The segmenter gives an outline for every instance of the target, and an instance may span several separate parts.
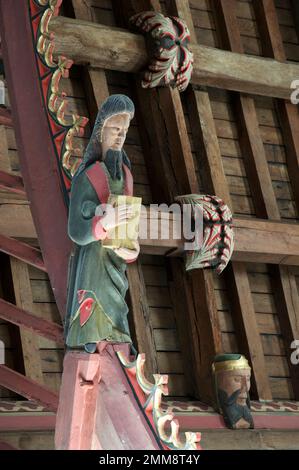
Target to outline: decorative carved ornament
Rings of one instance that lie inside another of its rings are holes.
[[[80,164],[81,158],[71,157],[79,152],[73,147],[73,138],[77,136],[81,137],[84,133],[84,128],[88,122],[88,118],[74,114],[70,116],[65,115],[67,102],[65,93],[59,90],[60,80],[69,76],[69,70],[74,62],[63,56],[59,56],[57,60],[53,59],[54,46],[54,34],[49,32],[49,24],[52,18],[58,15],[62,0],[29,0],[29,5],[31,17],[32,32],[36,51],[36,55],[41,89],[48,115],[49,125],[52,135],[53,142],[55,146],[65,187],[69,190],[71,178]]]
[[[227,265],[232,255],[234,247],[234,234],[232,224],[232,215],[228,206],[218,196],[190,194],[176,197],[177,201],[182,204],[191,204],[191,217],[196,218],[200,212],[203,218],[203,237],[199,249],[188,251],[186,255],[186,270],[202,268],[214,268],[219,275]]]
[[[199,443],[201,438],[201,433],[193,432],[185,432],[185,441],[182,441],[179,434],[180,432],[178,420],[175,419],[173,412],[162,407],[162,395],[168,395],[168,375],[153,374],[154,379],[154,383],[148,381],[144,374],[145,354],[139,354],[134,362],[129,362],[123,353],[117,351],[117,355],[123,368],[128,380],[133,388],[137,399],[144,413],[160,440],[165,449],[176,450],[200,450],[201,447]]]
[[[151,88],[159,86],[168,86],[177,87],[180,92],[184,91],[190,82],[193,66],[193,54],[189,51],[188,46],[190,39],[190,34],[187,25],[182,19],[175,17],[166,17],[161,13],[151,11],[147,11],[133,16],[130,21],[137,29],[147,34],[146,35],[151,60],[145,73],[142,82],[142,87],[147,88]]]

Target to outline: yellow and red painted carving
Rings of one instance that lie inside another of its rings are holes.
[[[185,439],[183,442],[179,435],[180,431],[178,421],[171,410],[162,407],[162,395],[168,395],[168,375],[156,374],[153,375],[155,381],[153,384],[147,380],[144,374],[145,354],[139,354],[134,362],[129,362],[122,352],[117,352],[118,357],[129,382],[134,391],[136,397],[143,411],[154,430],[158,436],[165,450],[200,450],[201,433],[197,432],[185,432]]]
[[[88,122],[88,118],[73,114],[66,119],[65,112],[67,104],[66,94],[58,89],[59,87],[61,78],[68,78],[70,69],[73,62],[64,56],[60,56],[55,60],[53,56],[54,52],[54,34],[49,32],[49,24],[52,18],[58,15],[62,0],[29,0],[33,36],[36,49],[36,56],[42,93],[48,115],[48,121],[58,160],[65,188],[69,191],[71,179],[80,164],[81,158],[71,158],[74,151],[73,140],[74,136],[83,136],[84,132],[84,128]]]

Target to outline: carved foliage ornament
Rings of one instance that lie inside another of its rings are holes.
[[[188,46],[190,39],[190,34],[187,25],[182,19],[175,17],[165,17],[163,14],[152,11],[148,11],[132,16],[130,21],[137,29],[147,34],[147,40],[151,61],[144,75],[142,82],[142,87],[147,88],[151,88],[159,86],[168,86],[177,87],[180,92],[184,91],[190,82],[193,66],[193,54],[189,51]]]
[[[188,251],[186,255],[186,270],[202,268],[212,268],[216,270],[219,275],[227,265],[232,255],[234,247],[234,234],[232,224],[232,215],[230,210],[223,200],[216,196],[191,194],[176,197],[177,201],[182,204],[190,204],[192,217],[195,218],[200,210],[203,218],[203,232],[202,243],[199,249]]]

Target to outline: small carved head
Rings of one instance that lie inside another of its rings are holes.
[[[253,427],[253,420],[250,411],[250,404],[249,393],[250,387],[251,369],[245,357],[238,354],[225,354],[216,356],[213,366],[213,371],[215,387],[215,391],[219,410],[223,416],[227,426],[233,429],[246,428]]]

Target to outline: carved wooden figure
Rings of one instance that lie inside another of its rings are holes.
[[[98,113],[93,132],[82,161],[72,181],[68,227],[68,233],[75,245],[74,252],[71,258],[69,271],[67,313],[65,326],[66,344],[68,348],[81,348],[90,353],[95,352],[100,341],[110,341],[116,343],[131,343],[127,318],[128,308],[125,301],[125,296],[128,286],[126,275],[126,264],[135,261],[139,253],[139,241],[133,241],[133,248],[120,247],[108,248],[104,246],[104,241],[116,227],[127,223],[132,216],[132,209],[124,204],[117,207],[107,204],[110,194],[132,196],[133,184],[130,162],[123,148],[130,122],[134,114],[134,104],[126,95],[111,95],[102,105]]]
[[[239,354],[225,354],[216,356],[213,365],[213,371],[218,410],[222,414],[227,427],[232,429],[253,428],[254,424],[250,410],[250,404],[249,393],[250,387],[251,369],[245,357]]]

